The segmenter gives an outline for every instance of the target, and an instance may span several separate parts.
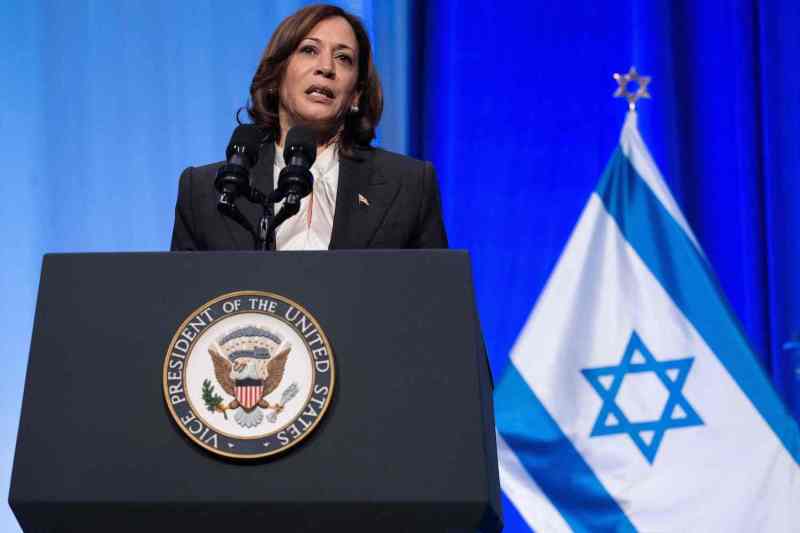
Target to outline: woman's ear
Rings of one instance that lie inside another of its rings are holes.
[[[357,90],[354,94],[352,99],[351,101],[350,110],[353,112],[357,112],[359,107],[359,103],[362,92],[363,91]]]

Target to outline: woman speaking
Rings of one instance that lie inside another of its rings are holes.
[[[359,19],[335,6],[313,6],[302,9],[282,22],[272,36],[253,78],[247,111],[253,122],[265,132],[250,178],[255,187],[268,194],[278,185],[278,176],[285,165],[282,154],[287,132],[296,125],[312,129],[317,145],[317,157],[310,169],[313,179],[312,191],[301,200],[299,212],[278,227],[274,244],[277,250],[310,250],[368,248],[445,248],[448,244],[442,220],[437,181],[432,165],[370,146],[383,109],[382,88],[373,62],[369,38]],[[218,250],[253,249],[252,237],[242,226],[217,211],[218,194],[214,187],[215,175],[223,163],[188,168],[181,174],[171,248],[175,250]],[[260,206],[241,200],[239,210],[254,228],[260,218]]]

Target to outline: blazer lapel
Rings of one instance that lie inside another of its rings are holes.
[[[381,176],[374,174],[373,160],[374,154],[370,151],[359,151],[356,157],[341,156],[339,180],[330,249],[352,249],[367,248],[386,215],[399,190],[399,184],[388,181]]]
[[[257,163],[251,170],[250,178],[251,186],[255,187],[266,195],[272,194],[274,186],[274,179],[273,175],[275,150],[273,141],[267,140],[261,147]],[[231,237],[235,244],[236,249],[249,250],[253,249],[253,238],[238,223],[227,217],[223,217],[230,231]],[[240,198],[236,204],[240,211],[252,225],[254,229],[258,232],[258,224],[263,214],[263,208],[258,204],[253,203],[244,198]]]

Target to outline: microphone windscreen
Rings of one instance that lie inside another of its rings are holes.
[[[308,168],[312,165],[316,158],[316,135],[311,129],[303,126],[295,126],[289,130],[286,136],[284,152],[284,161],[288,164],[293,157],[299,156],[308,161]]]
[[[238,153],[248,159],[251,166],[257,163],[259,148],[264,138],[264,130],[258,126],[251,124],[241,124],[234,131],[226,151],[226,158],[229,160],[234,153]]]

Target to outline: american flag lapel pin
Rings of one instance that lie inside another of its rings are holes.
[[[370,205],[368,200],[366,197],[359,193],[357,198],[359,206],[368,207]]]

